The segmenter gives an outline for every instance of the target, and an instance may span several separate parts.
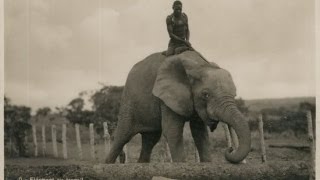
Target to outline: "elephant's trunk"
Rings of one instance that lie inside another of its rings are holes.
[[[245,119],[241,112],[237,109],[235,105],[231,105],[231,106],[226,107],[225,111],[219,116],[221,121],[225,122],[226,123],[234,129],[238,137],[239,141],[239,146],[238,148],[233,150],[229,149],[226,151],[225,156],[228,161],[232,163],[238,163],[242,161],[247,156],[250,151],[251,147],[251,136],[248,122]]]

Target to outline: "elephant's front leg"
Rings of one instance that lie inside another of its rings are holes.
[[[169,108],[165,105],[163,104],[161,105],[162,125],[162,132],[165,138],[167,139],[169,146],[173,162],[185,162],[185,156],[183,142],[183,130],[185,121],[183,117],[179,115],[174,112]]]
[[[203,121],[199,119],[192,119],[190,122],[190,126],[192,135],[196,146],[199,153],[200,161],[201,162],[211,162],[210,151],[209,152],[210,145],[207,127]]]

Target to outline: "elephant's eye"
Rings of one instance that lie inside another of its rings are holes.
[[[204,90],[205,91],[202,91],[201,95],[204,100],[205,98],[205,100],[209,98],[210,97],[210,93],[208,91]]]

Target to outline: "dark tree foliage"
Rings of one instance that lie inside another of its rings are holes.
[[[105,86],[99,90],[92,95],[91,98],[92,103],[93,101],[94,117],[95,121],[94,119],[95,129],[96,131],[100,136],[102,138],[104,134],[103,122],[107,122],[108,126],[108,131],[111,136],[111,140],[113,140],[113,134],[117,124],[121,98],[124,87],[122,86]],[[121,164],[122,163],[124,163],[125,156],[126,156],[124,152],[122,151],[119,156]]]
[[[299,109],[288,109],[284,107],[276,108],[269,108],[261,110],[262,115],[263,113],[264,125],[264,130],[271,133],[274,132],[280,133],[288,130],[292,130],[295,134],[296,136],[300,134],[306,134],[308,130],[308,124],[306,116],[306,111],[309,110],[311,111],[314,131],[315,129],[315,105],[307,102],[303,102],[298,105]],[[251,121],[249,125],[251,130],[259,128],[258,127],[257,121]]]
[[[71,123],[76,124],[76,123],[79,124],[84,125],[88,127],[90,123],[94,122],[93,118],[94,112],[92,111],[87,110],[83,110],[84,104],[84,100],[81,98],[74,98],[69,104],[70,108],[68,109],[66,109],[66,117]]]
[[[4,99],[5,102],[4,107],[4,132],[5,136],[4,138],[6,145],[10,140],[14,143],[13,144],[18,151],[18,155],[21,156],[26,156],[26,150],[27,146],[26,145],[25,138],[27,133],[31,128],[31,126],[29,122],[31,118],[31,108],[24,106],[18,106],[10,104],[10,100],[6,97]],[[12,155],[14,154],[9,154]]]
[[[115,128],[117,124],[118,119],[117,118],[119,111],[121,96],[123,89],[123,85],[122,87],[116,86],[104,86],[99,90],[94,93],[90,98],[90,100],[93,104],[93,111],[86,110],[82,110],[85,104],[84,100],[80,97],[74,99],[68,104],[69,108],[66,109],[66,118],[73,124],[77,123],[82,125],[89,126],[90,123],[94,123],[95,130],[102,138],[104,134],[103,122],[108,122],[108,130],[110,135],[112,135]]]
[[[44,108],[39,108],[36,112],[36,119],[37,121],[43,117],[44,117],[48,116],[51,112],[51,109],[48,107],[42,107]]]
[[[74,111],[82,111],[82,110],[84,106],[84,100],[81,98],[80,97],[73,99],[69,104],[70,107],[71,105],[71,110]]]
[[[284,107],[279,107],[281,108],[266,108],[261,110],[262,115],[263,114],[275,116],[281,116],[289,112],[291,110],[289,110]]]
[[[4,97],[4,103],[5,107],[9,105],[10,103],[10,99],[5,96]]]
[[[93,102],[94,116],[95,122],[96,132],[102,136],[103,136],[103,122],[107,122],[108,124],[108,130],[111,136],[117,124],[118,119],[118,115],[120,106],[120,102],[123,89],[123,86],[105,86],[99,90],[91,96],[91,101]]]
[[[63,106],[59,107],[55,107],[56,110],[58,115],[62,117],[66,117],[66,116],[68,113],[68,108]]]
[[[235,102],[240,112],[241,112],[245,115],[247,115],[249,113],[249,109],[247,105],[246,107],[245,101],[240,97],[241,98],[235,99]]]
[[[287,111],[286,113],[282,115],[279,119],[272,118],[268,118],[268,115],[264,123],[264,128],[267,132],[274,133],[272,132],[280,133],[288,130],[292,130],[295,134],[295,135],[308,133],[307,132],[307,122],[305,112],[301,111]]]
[[[51,109],[48,107],[42,107],[44,108],[39,108],[36,112],[36,116],[46,116],[50,114],[51,113]]]
[[[78,111],[73,111],[69,110],[66,116],[66,117],[71,123],[76,124],[76,123],[79,124],[84,125],[88,127],[90,123],[94,122],[93,121],[93,118],[94,112],[88,110]]]

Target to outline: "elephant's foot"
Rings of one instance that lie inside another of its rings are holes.
[[[150,159],[144,158],[139,158],[137,162],[140,163],[150,163]]]
[[[105,161],[106,164],[114,164],[116,160],[116,158],[113,158],[107,157]]]
[[[159,140],[161,136],[161,131],[157,131],[155,132],[145,132],[141,133],[142,137],[142,146],[138,163],[148,163],[150,162],[152,150],[153,148]]]
[[[212,162],[212,161],[210,157],[200,157],[200,162]]]
[[[172,158],[172,161],[175,162],[186,162],[185,154],[183,145],[181,144],[175,144],[170,146],[170,142],[169,144],[170,150]]]
[[[177,156],[179,157],[172,155],[172,161],[175,162],[186,162],[185,157],[183,156]],[[184,153],[183,154],[184,156]]]
[[[124,163],[125,159],[125,153],[122,151],[118,149],[118,150],[113,149],[112,147],[111,150],[105,161],[106,164],[113,164],[115,163],[118,156],[119,156],[120,160],[120,163]]]
[[[120,163],[124,164],[126,162],[126,158],[127,154],[126,154],[122,151],[119,156],[119,159]]]

